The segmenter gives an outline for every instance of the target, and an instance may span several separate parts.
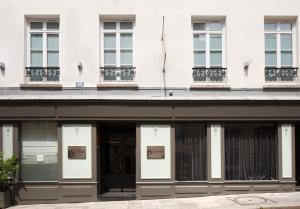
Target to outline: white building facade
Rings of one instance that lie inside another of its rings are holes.
[[[142,1],[135,0],[121,1],[91,0],[87,2],[78,0],[70,1],[49,0],[39,1],[2,0],[0,4],[0,131],[0,148],[6,158],[14,154],[19,158],[20,166],[19,178],[25,185],[17,191],[19,203],[94,201],[116,192],[140,199],[181,197],[253,192],[295,191],[300,183],[300,132],[299,27],[300,3],[296,0],[280,1],[276,0],[256,1],[221,0],[201,1],[192,0]]]

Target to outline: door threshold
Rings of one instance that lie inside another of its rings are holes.
[[[120,201],[135,200],[136,198],[136,192],[119,192],[115,191],[111,192],[112,191],[108,192],[98,195],[98,200],[101,201]]]

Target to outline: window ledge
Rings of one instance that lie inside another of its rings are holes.
[[[20,88],[27,89],[39,89],[37,88],[44,89],[62,89],[62,84],[50,83],[22,83],[24,84],[20,84]]]
[[[99,83],[101,84],[97,84],[97,88],[100,89],[130,89],[137,90],[138,88],[138,84],[134,83]]]
[[[230,86],[223,83],[217,84],[219,83],[213,84],[215,83],[202,83],[204,84],[200,83],[202,84],[198,83],[200,84],[191,84],[189,88],[192,90],[203,89],[221,89],[230,90]]]
[[[265,84],[263,87],[263,89],[300,89],[300,85],[298,84],[293,83],[291,84],[284,83],[280,84],[281,83],[277,84],[279,83],[271,83],[273,84],[269,83],[271,84]]]

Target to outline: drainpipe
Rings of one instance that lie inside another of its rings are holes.
[[[166,67],[165,69],[166,62],[166,58],[167,54],[166,54],[165,37],[164,27],[165,23],[165,16],[163,16],[162,29],[161,41],[162,43],[163,59],[163,66],[162,70],[163,76],[163,84],[164,96],[167,97],[166,80]]]

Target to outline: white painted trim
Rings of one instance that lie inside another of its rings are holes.
[[[63,124],[62,127],[62,179],[92,179],[92,128],[90,124]],[[68,146],[86,146],[86,159],[68,159]]]
[[[2,132],[3,148],[3,158],[5,159],[9,158],[13,156],[13,125],[9,124],[4,124],[2,128]]]
[[[292,152],[292,128],[291,124],[282,124],[282,165],[282,178],[292,178],[292,168],[293,164],[292,163],[293,159]]]
[[[213,178],[220,179],[221,177],[221,154],[221,125],[217,124],[212,124],[211,127],[211,168],[211,178]]]
[[[171,179],[171,129],[170,125],[141,125],[141,133],[140,140],[141,138],[141,143],[140,147],[141,151],[140,155],[141,159],[141,179]],[[147,146],[165,146],[165,159],[147,159]]]

